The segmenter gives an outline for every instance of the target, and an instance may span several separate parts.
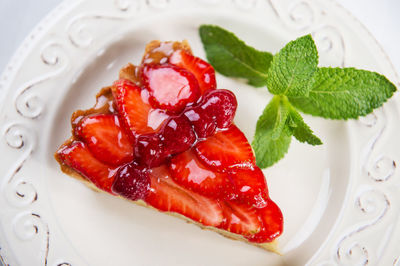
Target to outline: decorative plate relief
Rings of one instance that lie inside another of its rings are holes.
[[[16,152],[15,162],[1,178],[1,193],[10,210],[14,213],[12,220],[12,227],[3,230],[13,232],[13,236],[21,243],[20,247],[33,251],[36,256],[33,265],[69,265],[73,263],[58,259],[49,260],[52,251],[51,232],[56,225],[48,222],[47,217],[40,212],[40,208],[46,204],[37,185],[38,180],[31,179],[24,167],[30,161],[38,146],[37,136],[40,136],[40,127],[34,125],[46,117],[46,108],[49,103],[41,97],[40,91],[46,89],[46,84],[57,79],[68,71],[71,65],[70,56],[89,48],[101,38],[101,32],[96,30],[99,21],[104,25],[121,25],[128,22],[132,24],[139,15],[154,12],[166,12],[180,3],[183,7],[212,6],[217,8],[221,7],[257,13],[261,9],[270,9],[275,16],[276,21],[282,24],[294,37],[311,32],[317,43],[321,58],[329,58],[330,65],[347,66],[347,41],[327,8],[333,5],[328,1],[322,5],[314,1],[299,0],[228,0],[197,0],[190,1],[168,0],[115,0],[112,4],[93,1],[76,1],[76,6],[86,4],[93,7],[81,11],[78,7],[69,19],[60,23],[65,24],[66,32],[62,33],[63,41],[43,41],[39,54],[39,63],[49,69],[32,80],[28,80],[12,94],[13,113],[7,114],[4,120],[5,124],[2,136],[6,151],[12,150]],[[392,199],[393,193],[388,193],[388,188],[395,182],[399,183],[396,171],[396,162],[390,155],[380,152],[387,143],[385,138],[388,116],[384,110],[380,110],[356,123],[362,131],[367,130],[370,135],[367,142],[361,145],[360,166],[356,171],[356,177],[352,184],[354,193],[348,200],[348,207],[343,210],[343,218],[334,230],[342,229],[322,246],[320,254],[312,260],[313,264],[329,265],[344,264],[354,265],[359,264],[364,265],[378,261],[373,251],[386,244],[381,241],[389,241],[389,238],[378,241],[372,247],[370,239],[380,235],[380,231],[373,231],[376,226],[389,225],[394,221],[387,218],[399,206],[398,198]],[[0,94],[10,93],[12,79],[20,66],[16,62],[23,62],[24,55],[13,60],[0,80]],[[31,38],[50,29],[52,24],[72,10],[66,8],[67,1],[57,8],[53,14],[58,13],[53,19],[49,17],[31,34]],[[6,265],[10,261],[16,261],[11,252],[3,252],[11,249],[0,242],[0,261]],[[24,50],[30,53],[35,44],[28,38],[22,46]],[[353,219],[353,214],[357,214],[357,219]],[[399,260],[397,256],[392,264]],[[63,254],[55,254],[53,258]],[[24,253],[22,249],[17,252]]]

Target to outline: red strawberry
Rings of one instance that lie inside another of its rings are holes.
[[[169,62],[174,65],[184,68],[193,74],[194,74],[199,84],[200,89],[202,95],[206,91],[215,89],[216,85],[215,72],[213,68],[210,64],[199,58],[192,55],[185,51],[181,50],[178,50],[173,53],[169,59]]]
[[[114,176],[117,169],[110,167],[96,159],[90,152],[86,145],[82,142],[78,141],[74,141],[69,145],[65,146],[60,150],[58,152],[59,157],[64,163],[72,168],[81,174],[89,180],[95,185],[99,188],[106,191],[111,193],[111,187],[114,180]]]
[[[151,187],[150,192],[145,201],[150,205],[162,211],[175,212],[183,215],[206,226],[219,226],[223,220],[223,216],[221,208],[218,201],[208,198],[186,189],[173,181],[168,170],[165,166],[162,166],[157,168],[153,168],[150,176],[151,180]]]
[[[228,188],[231,188],[230,185],[227,174],[223,173],[215,172],[210,169],[201,163],[196,156],[192,150],[187,150],[187,151],[176,156],[171,159],[170,166],[170,171],[174,180],[179,184],[191,190],[210,197],[218,197],[223,195]]]
[[[144,65],[142,69],[141,76],[145,87],[149,90],[150,96],[150,102],[153,107],[163,109],[175,113],[179,113],[188,105],[192,104],[197,101],[200,96],[199,86],[197,80],[191,73],[184,69],[171,65],[165,64],[163,65]]]
[[[255,165],[255,160],[252,149],[245,136],[233,123],[227,130],[218,132],[205,140],[198,143],[195,147],[196,154],[202,162],[220,171],[224,171],[228,168],[232,168],[241,167],[250,168]]]
[[[266,181],[264,175],[259,167],[255,166],[254,169],[242,169],[238,168],[229,173],[230,179],[232,181],[234,189],[232,191],[233,195],[230,195],[230,199],[235,199],[236,201],[252,205],[253,203],[255,207],[260,208],[265,207],[268,196],[268,191]]]
[[[117,115],[109,114],[101,114],[99,115],[89,116],[83,118],[75,129],[75,135],[84,141],[93,155],[99,160],[105,163],[116,166],[129,162],[133,160],[133,144],[130,138],[122,127],[121,127],[119,119]]]
[[[271,200],[267,200],[267,206],[256,211],[261,219],[263,225],[261,231],[251,236],[245,236],[251,242],[257,243],[261,243],[270,242],[279,236],[283,231],[283,218],[282,213],[278,206]]]
[[[257,211],[254,207],[247,205],[234,203],[225,201],[220,203],[223,208],[224,218],[224,222],[219,227],[230,232],[247,236],[253,235],[257,233],[261,230],[262,224],[259,218]]]
[[[112,90],[120,116],[124,122],[125,126],[133,132],[134,136],[156,132],[160,127],[162,123],[168,116],[162,113],[152,109],[148,101],[147,91],[142,89],[131,82],[130,81],[122,79],[116,82],[115,82]]]

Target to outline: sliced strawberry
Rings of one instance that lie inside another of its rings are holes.
[[[257,233],[261,230],[262,224],[259,218],[257,211],[254,207],[248,205],[235,203],[226,201],[220,203],[223,209],[224,217],[224,221],[219,228],[229,231],[233,233],[240,234],[245,236],[249,236],[253,235]]]
[[[223,171],[229,168],[234,168],[238,167],[247,168],[255,166],[255,160],[252,149],[245,136],[233,123],[227,130],[218,132],[205,140],[198,143],[195,147],[196,154],[202,162],[220,171]]]
[[[210,64],[199,58],[194,56],[183,50],[178,50],[173,53],[169,59],[169,62],[174,65],[184,68],[193,74],[196,78],[199,84],[200,89],[202,95],[206,91],[215,89],[216,85],[215,72],[213,68]]]
[[[133,144],[130,138],[124,129],[121,127],[119,119],[117,115],[109,114],[101,114],[82,118],[75,130],[75,135],[84,141],[93,155],[99,160],[105,163],[116,166],[129,162],[133,160]]]
[[[95,185],[99,188],[108,192],[111,193],[111,187],[113,183],[115,174],[118,169],[110,167],[96,159],[90,152],[86,145],[82,142],[78,141],[74,141],[69,145],[64,147],[58,151],[59,157],[64,163],[72,168],[81,174],[89,180]]]
[[[203,196],[184,188],[173,181],[167,167],[162,166],[157,168],[153,168],[150,176],[151,180],[151,185],[150,192],[145,201],[150,205],[162,211],[175,212],[183,215],[206,226],[219,226],[223,220],[223,216],[221,208],[218,201]]]
[[[256,210],[261,220],[263,225],[261,231],[254,235],[245,237],[251,242],[257,243],[261,243],[270,242],[282,234],[283,230],[283,216],[281,211],[277,205],[271,200],[268,199],[266,207]]]
[[[135,136],[145,134],[153,133],[159,130],[162,123],[168,116],[162,113],[152,109],[148,101],[147,91],[142,89],[131,82],[130,81],[121,79],[120,81],[115,82],[112,90],[119,113],[126,127],[130,129]]]
[[[239,202],[252,205],[254,204],[255,207],[261,208],[265,206],[268,198],[268,190],[265,178],[260,168],[256,166],[252,169],[245,169],[237,168],[229,173],[230,180],[232,181],[234,189],[232,195],[230,195],[230,199],[234,199]]]
[[[219,197],[226,193],[227,189],[231,189],[227,174],[213,171],[199,161],[197,157],[191,149],[172,158],[169,166],[173,179],[179,184],[191,190],[210,197]]]
[[[141,72],[142,81],[147,89],[149,90],[150,96],[149,100],[153,107],[169,111],[173,113],[179,113],[188,105],[192,104],[197,101],[200,96],[200,92],[198,83],[195,77],[191,73],[184,69],[171,65],[166,64],[162,65],[144,65]]]

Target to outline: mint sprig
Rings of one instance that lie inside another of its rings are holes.
[[[321,145],[322,141],[318,138],[304,121],[298,110],[311,115],[334,119],[343,119],[356,118],[367,115],[380,106],[390,98],[396,90],[395,86],[384,76],[374,72],[352,68],[334,68],[318,67],[318,52],[311,35],[306,35],[290,42],[273,56],[267,52],[259,51],[247,45],[232,33],[220,27],[211,25],[201,25],[200,30],[200,35],[209,61],[217,71],[226,76],[243,78],[247,79],[248,83],[256,87],[267,85],[268,89],[274,96],[257,121],[255,137],[252,146],[255,152],[257,165],[262,168],[269,167],[284,157],[289,148],[292,135],[299,141],[314,145]]]

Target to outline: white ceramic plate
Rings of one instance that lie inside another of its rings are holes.
[[[397,137],[400,127],[398,94],[383,107],[360,121],[331,121],[305,116],[307,121],[324,142],[323,146],[313,147],[293,141],[288,154],[282,161],[265,171],[272,197],[282,209],[285,219],[285,231],[279,241],[283,256],[273,254],[237,241],[230,240],[177,219],[91,190],[77,181],[61,173],[53,157],[54,150],[70,135],[69,117],[74,110],[92,106],[97,90],[116,79],[119,68],[129,62],[138,63],[146,43],[153,39],[168,40],[189,40],[195,54],[204,57],[197,30],[202,23],[217,24],[229,29],[258,49],[276,52],[288,41],[304,34],[311,33],[317,42],[321,65],[352,66],[378,71],[397,84],[399,80],[386,56],[374,40],[359,23],[333,1],[224,0],[180,0],[94,1],[66,1],[44,19],[27,38],[1,77],[0,90],[0,155],[0,261],[7,265],[261,265],[301,264],[320,265],[348,264],[395,265],[400,257],[400,228],[398,219],[400,207],[400,180],[396,165],[399,161],[400,142]],[[240,82],[217,75],[218,87],[233,90],[240,101],[236,121],[251,141],[257,119],[270,96],[265,89],[255,89]]]

